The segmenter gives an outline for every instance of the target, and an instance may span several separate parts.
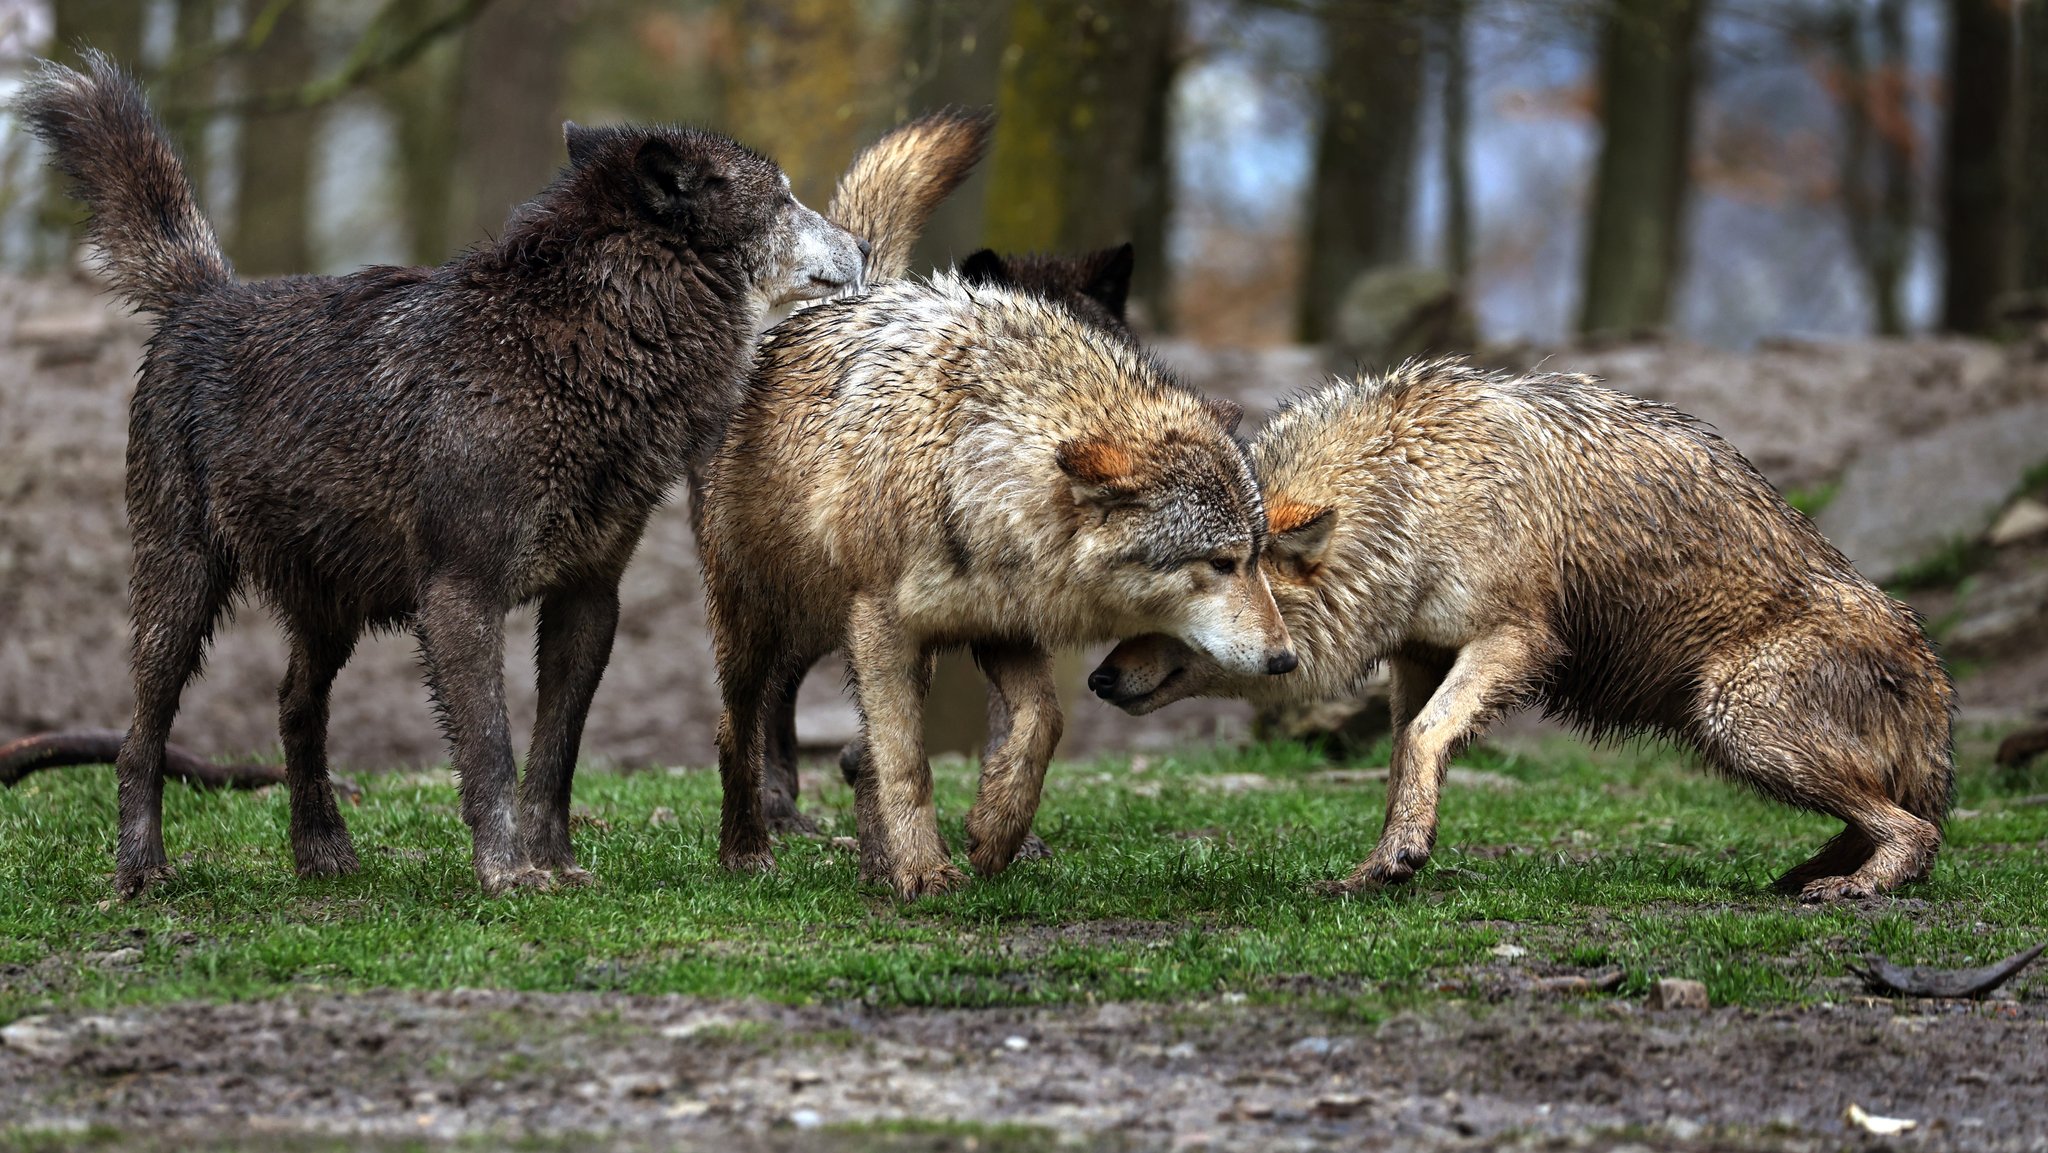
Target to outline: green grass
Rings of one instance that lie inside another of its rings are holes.
[[[579,856],[603,881],[597,889],[485,899],[475,891],[454,793],[444,773],[373,776],[349,818],[365,869],[350,879],[305,882],[291,874],[285,794],[167,792],[168,841],[180,878],[132,905],[109,901],[115,794],[110,769],[63,770],[0,792],[0,1022],[30,1012],[189,998],[245,998],[316,989],[498,987],[529,990],[595,989],[943,1006],[1219,997],[1303,1003],[1369,1015],[1444,997],[1486,997],[1514,972],[1623,967],[1633,993],[1661,975],[1704,979],[1717,1002],[1777,1003],[1837,995],[1845,963],[1873,950],[1910,963],[1978,963],[2035,941],[2048,923],[2048,807],[2010,803],[2048,788],[2048,771],[1999,776],[1976,751],[1961,765],[1961,809],[1933,881],[1863,908],[1802,909],[1765,888],[1835,831],[1833,823],[1767,803],[1692,769],[1660,746],[1594,750],[1559,738],[1520,756],[1479,749],[1463,761],[1512,780],[1512,788],[1448,787],[1436,862],[1403,891],[1339,900],[1314,894],[1314,883],[1341,875],[1368,851],[1379,830],[1383,786],[1320,780],[1321,758],[1289,745],[1125,761],[1056,764],[1037,825],[1059,856],[912,906],[856,882],[854,855],[820,840],[785,841],[774,876],[728,877],[715,866],[716,778],[712,772],[586,773],[577,782]],[[940,812],[953,841],[973,784],[971,765],[938,767]],[[850,832],[850,795],[836,780],[806,805]],[[1254,774],[1265,788],[1214,788],[1220,774]],[[100,953],[139,948],[139,962],[109,965]],[[1511,963],[1492,954],[1502,943],[1528,950]]]

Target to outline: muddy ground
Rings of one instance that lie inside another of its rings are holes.
[[[460,992],[427,995],[311,996],[255,1004],[174,1007],[16,1023],[0,1056],[0,1127],[118,1130],[138,1149],[317,1135],[336,1138],[559,1139],[569,1148],[853,1148],[842,1127],[911,1117],[990,1129],[1017,1124],[1050,1130],[1064,1144],[1103,1148],[1478,1148],[1502,1145],[1679,1148],[1829,1149],[1875,1143],[1844,1119],[1848,1106],[1919,1122],[1904,1148],[2040,1149],[2048,1140],[2048,1007],[2039,1002],[1892,1004],[1858,997],[1798,1010],[1653,1011],[1618,997],[1565,1004],[1522,998],[1484,1007],[1448,1006],[1364,1026],[1300,1012],[1215,1003],[1170,1008],[1123,1005],[1032,1011],[869,1011],[856,1006],[798,1008],[683,998]],[[994,1147],[955,1135],[939,1147]]]

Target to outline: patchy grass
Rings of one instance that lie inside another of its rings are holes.
[[[110,769],[66,770],[0,792],[0,1021],[40,1010],[190,998],[249,998],[310,989],[498,987],[532,990],[594,989],[943,1006],[1239,996],[1373,1014],[1447,995],[1487,997],[1516,976],[1620,967],[1636,993],[1657,975],[1701,978],[1719,1003],[1779,1003],[1839,995],[1846,963],[1871,950],[1911,963],[1977,963],[2037,941],[2048,924],[2048,806],[2018,802],[2048,789],[2048,771],[1997,775],[1974,747],[1961,768],[1960,814],[1933,881],[1868,906],[1806,909],[1767,892],[1768,881],[1832,835],[1834,823],[1769,804],[1692,769],[1660,746],[1595,750],[1558,738],[1517,753],[1475,750],[1462,763],[1487,775],[1448,787],[1436,863],[1405,890],[1335,901],[1311,891],[1364,856],[1378,832],[1385,788],[1292,745],[1054,766],[1038,826],[1058,857],[907,907],[856,883],[854,855],[823,840],[785,841],[774,876],[728,877],[715,866],[716,774],[706,771],[584,774],[578,781],[578,854],[603,882],[592,890],[484,899],[475,891],[454,792],[445,773],[374,776],[349,814],[364,872],[340,881],[303,881],[291,874],[285,794],[167,792],[168,834],[181,877],[135,904],[109,902],[115,795]],[[954,840],[974,781],[970,764],[938,767],[940,809]],[[831,773],[806,805],[850,832],[850,795]]]

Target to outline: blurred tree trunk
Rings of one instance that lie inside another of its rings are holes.
[[[282,111],[248,113],[241,123],[237,160],[236,226],[229,252],[240,273],[250,276],[268,276],[313,271],[310,238],[310,199],[313,149],[320,117],[314,109],[296,108]],[[303,86],[313,74],[315,61],[307,33],[305,0],[254,8],[248,32],[252,48],[244,68],[244,90],[253,96],[287,91]]]
[[[134,69],[140,66],[143,27],[142,10],[133,0],[56,0],[53,6],[54,33],[50,49],[51,58],[73,66],[80,64],[79,47],[95,48],[105,52],[127,68]],[[37,213],[39,226],[32,259],[37,266],[68,265],[75,240],[74,228],[82,218],[82,209],[67,196],[64,177],[45,165]]]
[[[1443,132],[1442,175],[1445,192],[1445,259],[1452,277],[1462,292],[1470,271],[1472,243],[1468,164],[1469,118],[1465,17],[1468,0],[1442,0],[1438,13]]]
[[[903,52],[907,93],[897,119],[907,119],[944,107],[993,108],[996,103],[1011,6],[1010,0],[911,0]],[[948,267],[983,245],[990,166],[986,161],[937,211],[916,248],[912,267],[918,271]]]
[[[404,68],[381,79],[375,93],[390,115],[395,137],[401,203],[409,238],[409,259],[417,264],[439,264],[460,246],[451,235],[456,161],[460,145],[458,101],[463,85],[461,38],[445,38]],[[430,6],[419,5],[400,12],[399,36],[409,36],[434,13]]]
[[[1665,324],[1682,259],[1695,76],[1695,46],[1705,0],[1614,0],[1603,30],[1600,70],[1603,139],[1593,192],[1580,329],[1582,333],[1625,332]]]
[[[1877,53],[1873,60],[1866,51],[1865,5],[1855,0],[1842,0],[1830,17],[1828,33],[1839,68],[1844,134],[1841,180],[1842,200],[1852,244],[1869,286],[1876,330],[1885,336],[1904,333],[1899,289],[1910,254],[1913,213],[1911,175],[1916,136],[1911,119],[1904,31],[1904,0],[1880,0],[1870,13]]]
[[[1014,6],[1002,67],[998,125],[991,159],[986,242],[1004,251],[1093,249],[1132,240],[1143,198],[1148,113],[1157,100],[1158,72],[1166,62],[1171,9],[1170,0],[1133,0],[1111,7],[1080,0],[1036,0]],[[1144,252],[1140,263],[1155,263],[1161,254]]]
[[[1333,314],[1352,281],[1365,269],[1404,261],[1409,257],[1408,230],[1413,194],[1414,147],[1422,84],[1422,29],[1411,7],[1396,0],[1355,0],[1323,6],[1327,58],[1321,84],[1322,117],[1309,208],[1305,270],[1299,306],[1299,332],[1303,340],[1320,341],[1331,336]]]
[[[566,0],[496,0],[480,13],[465,35],[461,67],[460,106],[456,114],[459,168],[467,196],[455,215],[452,234],[441,239],[442,246],[467,244],[498,233],[512,209],[537,193],[565,162],[560,113],[569,24]]]
[[[1943,327],[1955,332],[1990,333],[1996,325],[1996,302],[2011,283],[2012,224],[2009,153],[2013,124],[2012,82],[2014,19],[2011,0],[1950,0],[1951,31],[1948,67],[1949,99],[1943,197],[1943,227],[1947,263],[1944,288]]]
[[[1130,236],[1137,254],[1130,295],[1142,306],[1142,319],[1153,333],[1172,332],[1171,281],[1168,254],[1169,225],[1173,207],[1174,176],[1171,131],[1172,92],[1180,69],[1182,53],[1179,5],[1169,2],[1160,4],[1163,27],[1154,44],[1157,56],[1150,70],[1150,81],[1143,112],[1143,130],[1138,161],[1135,216]]]
[[[203,212],[209,204],[210,162],[206,139],[212,117],[208,109],[218,98],[218,68],[215,49],[216,0],[176,0],[175,43],[164,99],[167,106],[167,126],[179,151]]]
[[[780,162],[800,200],[820,209],[855,151],[876,136],[895,104],[899,29],[873,20],[867,6],[842,0],[725,0],[736,56],[725,80],[726,129],[737,138]]]
[[[2025,197],[2016,205],[2021,226],[2019,286],[2030,293],[2048,296],[2048,209],[2041,199],[2048,196],[2048,4],[2032,0],[2019,6],[2024,141],[2020,154],[2020,187]]]

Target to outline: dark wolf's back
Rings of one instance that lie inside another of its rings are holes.
[[[209,222],[198,212],[185,171],[137,85],[103,53],[85,53],[85,74],[45,61],[31,76],[16,106],[35,136],[53,152],[54,163],[72,179],[74,194],[91,209],[86,236],[96,250],[97,263],[123,297],[140,310],[162,313],[199,290],[228,280],[232,274]]]

